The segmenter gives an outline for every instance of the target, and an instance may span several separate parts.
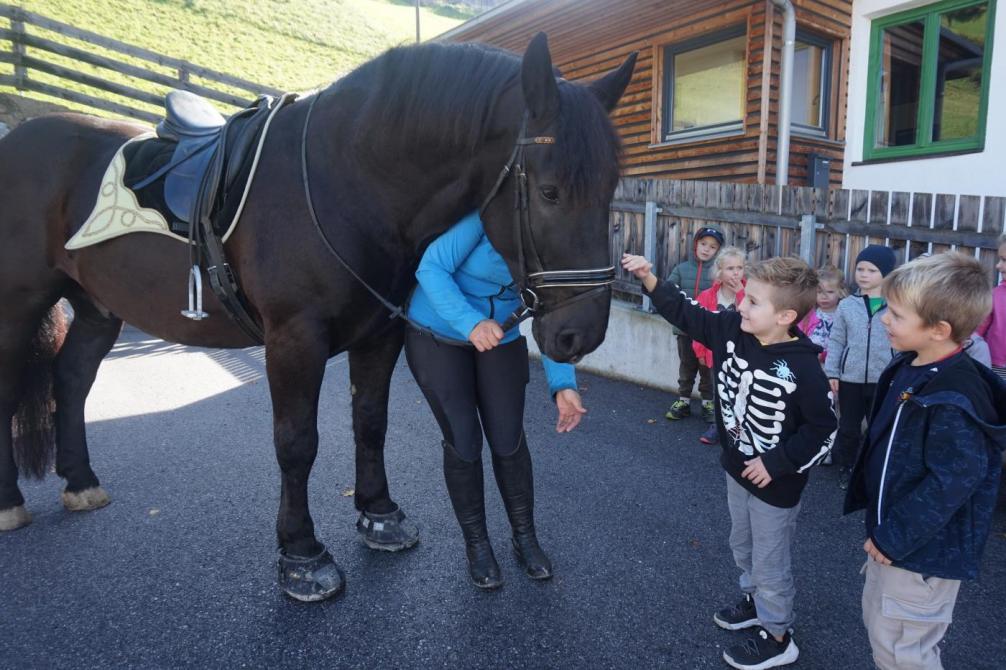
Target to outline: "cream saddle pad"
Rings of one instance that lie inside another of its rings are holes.
[[[95,205],[82,227],[65,245],[66,250],[74,250],[89,246],[130,233],[145,232],[161,234],[187,244],[189,239],[172,232],[166,219],[158,210],[142,207],[133,192],[122,183],[126,170],[126,164],[123,152],[127,145],[156,137],[154,133],[147,133],[129,140],[117,151],[105,172],[100,185]]]

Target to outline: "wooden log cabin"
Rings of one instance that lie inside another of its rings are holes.
[[[547,32],[555,66],[570,80],[589,80],[617,66],[630,51],[640,52],[632,82],[612,116],[625,146],[624,175],[635,176],[775,184],[783,12],[770,0],[510,0],[437,38],[446,42],[477,41],[521,52],[536,32]],[[790,185],[841,186],[845,132],[846,89],[852,2],[844,0],[793,0],[797,25],[791,112]]]

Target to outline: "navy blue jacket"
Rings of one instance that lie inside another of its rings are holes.
[[[867,533],[877,547],[895,566],[925,575],[953,579],[976,579],[980,560],[990,529],[1002,470],[1001,453],[1006,444],[1006,386],[994,373],[973,361],[969,356],[960,353],[933,377],[917,394],[900,398],[890,427],[879,432],[885,437],[873,445],[866,440],[853,470],[845,504],[845,514],[865,508]],[[886,450],[879,494],[874,500],[866,486],[864,471],[870,449]],[[912,351],[896,356],[878,380],[872,422],[899,366],[909,365],[916,355]]]

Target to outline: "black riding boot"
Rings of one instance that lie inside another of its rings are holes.
[[[531,578],[542,580],[552,577],[552,566],[550,560],[539,545],[536,535],[533,518],[534,496],[531,458],[526,442],[526,438],[522,434],[519,448],[514,453],[506,457],[492,456],[494,472],[513,531],[512,545],[518,560]]]
[[[478,587],[484,589],[497,589],[503,584],[500,570],[489,541],[485,518],[483,470],[481,460],[470,462],[461,459],[449,443],[444,442],[444,474],[450,498],[465,540],[466,552],[471,580]]]

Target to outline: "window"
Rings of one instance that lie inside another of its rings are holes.
[[[665,51],[664,110],[663,138],[669,141],[694,138],[701,139],[735,133],[742,130],[745,112],[747,64],[745,27],[741,26],[733,29],[668,47]]]
[[[830,43],[814,36],[798,32],[795,44],[793,64],[793,84],[791,106],[791,121],[793,132],[821,136],[827,135],[830,87],[832,49]]]
[[[872,27],[865,127],[864,158],[896,158],[930,154],[984,149],[984,141],[995,5],[995,0],[949,0],[874,21]]]

